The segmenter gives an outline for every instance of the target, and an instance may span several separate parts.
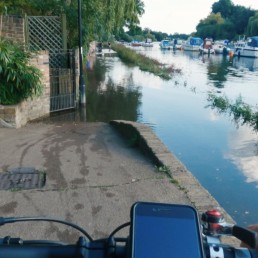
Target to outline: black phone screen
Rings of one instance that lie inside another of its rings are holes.
[[[145,203],[138,203],[133,210],[132,255],[133,258],[199,258],[203,257],[201,241],[197,215],[196,211],[191,206],[177,205],[173,205]]]

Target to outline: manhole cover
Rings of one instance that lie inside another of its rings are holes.
[[[36,189],[44,187],[46,180],[46,174],[45,172],[41,172],[29,167],[30,168],[19,168],[9,169],[8,172],[0,173],[0,190],[15,190],[32,189]]]

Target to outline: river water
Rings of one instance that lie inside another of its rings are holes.
[[[236,221],[240,226],[258,222],[258,142],[257,133],[251,126],[236,122],[231,115],[210,107],[208,96],[210,92],[219,96],[225,96],[234,102],[240,95],[243,100],[257,110],[258,72],[258,60],[247,58],[233,59],[217,55],[206,56],[202,57],[197,53],[179,51],[161,51],[157,43],[151,48],[144,48],[140,47],[136,50],[167,64],[172,64],[181,69],[181,74],[176,74],[171,80],[166,81],[147,72],[142,72],[137,68],[124,63],[116,56],[111,54],[97,57],[93,69],[91,61],[87,65],[87,121],[109,121],[113,119],[122,119],[141,122],[149,125],[163,142],[213,196]]]

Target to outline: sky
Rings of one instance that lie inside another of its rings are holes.
[[[180,33],[190,34],[192,32],[196,31],[196,27],[200,20],[206,18],[210,14],[212,5],[214,3],[218,0],[142,0],[145,5],[145,12],[140,19],[140,26],[143,28],[148,28],[154,31],[158,31],[165,32],[169,34]],[[232,0],[234,5],[241,5],[247,7],[258,10],[258,0]]]

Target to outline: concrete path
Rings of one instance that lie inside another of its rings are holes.
[[[41,189],[27,190],[0,190],[0,216],[38,216],[43,215],[68,220],[81,226],[94,238],[106,236],[123,223],[129,221],[130,207],[135,201],[150,201],[176,203],[191,204],[201,211],[209,207],[218,207],[218,203],[199,184],[184,167],[166,148],[152,132],[148,127],[139,124],[121,121],[113,122],[114,127],[105,123],[55,123],[49,124],[33,123],[19,129],[0,128],[0,145],[1,157],[0,164],[1,172],[6,172],[9,168],[26,167],[34,167],[39,171],[46,172],[47,177],[45,187]],[[38,238],[55,239],[74,243],[78,234],[74,231],[53,223],[34,223],[21,223],[6,225],[1,228],[1,235],[19,236],[28,239]],[[118,131],[125,133],[124,126],[128,126],[138,132],[137,136],[141,144],[136,148],[132,148],[128,137],[122,137]],[[159,167],[168,166],[173,174],[173,180],[163,173],[157,171],[157,163]],[[152,153],[157,159],[151,159],[150,148]],[[145,148],[145,155],[139,150]],[[123,236],[129,232],[122,232]]]

